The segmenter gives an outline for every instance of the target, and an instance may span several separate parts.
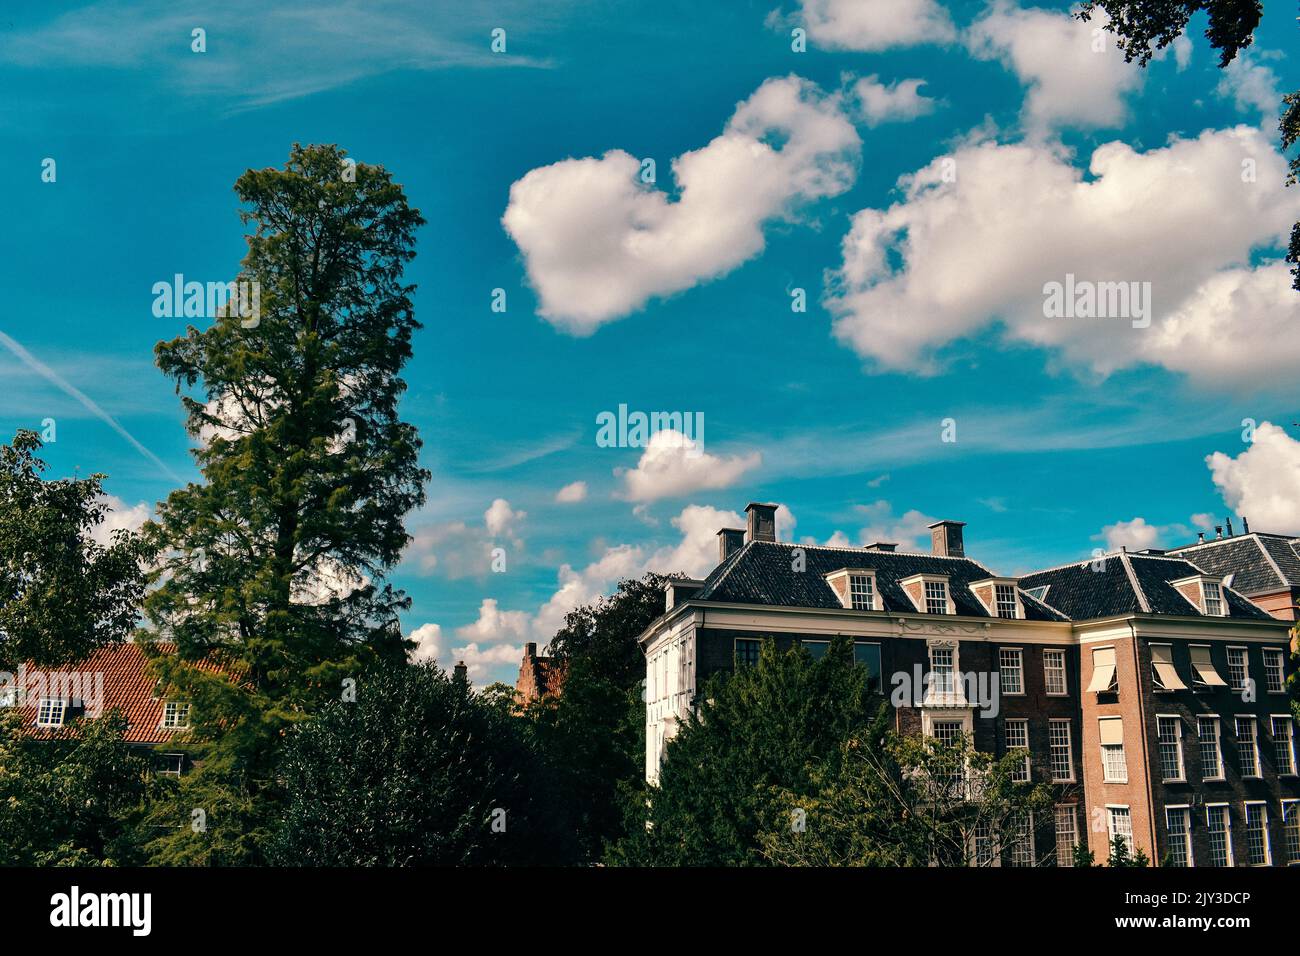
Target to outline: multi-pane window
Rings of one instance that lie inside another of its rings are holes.
[[[1187,806],[1166,807],[1166,819],[1170,859],[1174,867],[1188,867],[1192,865],[1192,854],[1190,824],[1190,810]]]
[[[1202,774],[1205,779],[1220,779],[1224,777],[1224,771],[1220,738],[1220,720],[1216,717],[1198,717],[1198,734],[1201,758]]]
[[[964,728],[961,721],[935,721],[932,726],[932,735],[935,740],[945,745],[954,745],[960,742],[964,734]],[[950,796],[958,796],[964,788],[964,770],[958,766],[953,773],[936,781]]]
[[[1266,687],[1268,692],[1272,694],[1285,693],[1285,676],[1284,651],[1277,649],[1269,648],[1263,650],[1263,660],[1266,679]]]
[[[157,757],[157,771],[159,775],[180,777],[184,766],[185,755],[180,753],[159,753]]]
[[[1030,761],[1028,752],[1029,744],[1028,719],[1007,719],[1004,726],[1006,748],[1008,752],[1018,749],[1026,751],[1022,760],[1017,762],[1013,771],[1012,778],[1015,782],[1028,782],[1030,778]]]
[[[1295,774],[1295,757],[1293,735],[1293,722],[1291,716],[1275,715],[1271,719],[1271,728],[1276,757],[1277,770],[1278,774]]]
[[[1229,678],[1229,683],[1232,690],[1239,693],[1246,689],[1248,676],[1247,651],[1243,648],[1227,648],[1227,655]]]
[[[873,610],[875,606],[874,599],[874,583],[871,576],[863,574],[854,574],[849,577],[851,607],[854,609]]]
[[[931,647],[930,651],[931,677],[931,688],[935,695],[952,695],[955,690],[954,667],[954,650],[950,648]]]
[[[1032,867],[1034,863],[1034,839],[1032,811],[1022,811],[1014,815],[1008,822],[1010,833],[1010,865],[1014,867]]]
[[[1003,584],[996,584],[994,588],[995,592],[995,604],[998,618],[1017,619],[1017,604],[1015,586]]]
[[[1063,695],[1067,693],[1066,680],[1065,651],[1048,649],[1043,652],[1046,693],[1050,695]]]
[[[1258,745],[1256,735],[1256,721],[1254,717],[1238,716],[1235,722],[1238,757],[1242,776],[1255,777],[1260,775]]]
[[[879,644],[860,642],[855,642],[853,650],[855,663],[866,668],[869,676],[868,685],[872,690],[883,693],[881,657],[881,648]]]
[[[1203,589],[1206,614],[1212,616],[1223,616],[1223,597],[1220,585],[1215,582],[1203,582]]]
[[[1100,720],[1100,732],[1103,763],[1103,778],[1105,782],[1126,783],[1128,779],[1123,740],[1122,718],[1107,718]]]
[[[1292,865],[1300,864],[1300,800],[1291,799],[1281,801],[1283,831],[1288,863]]]
[[[924,581],[924,591],[926,607],[926,613],[933,614],[948,614],[948,601],[947,584],[943,581]]]
[[[164,712],[162,725],[164,729],[184,729],[189,727],[190,704],[187,702],[167,701],[164,706]]]
[[[994,844],[991,823],[986,820],[980,820],[975,825],[973,832],[974,866],[991,866],[995,864]]]
[[[735,643],[735,662],[737,666],[752,666],[758,663],[761,645],[759,640],[754,639],[736,638]]]
[[[1108,818],[1108,836],[1112,843],[1117,837],[1121,839],[1131,852],[1133,847],[1133,837],[1131,813],[1129,806],[1107,806]]]
[[[1057,867],[1074,867],[1074,849],[1078,841],[1076,807],[1072,805],[1061,805],[1056,807],[1055,816],[1056,860]]]
[[[1067,782],[1074,780],[1071,725],[1069,719],[1054,719],[1049,722],[1050,763],[1051,774],[1053,782]]]
[[[1210,866],[1232,866],[1231,837],[1231,828],[1229,808],[1226,804],[1207,805],[1207,829],[1210,860]]]
[[[37,726],[52,727],[62,726],[66,710],[67,701],[61,698],[43,697],[38,701]]]
[[[1158,716],[1157,720],[1159,755],[1162,779],[1166,781],[1180,781],[1186,778],[1183,763],[1182,734],[1181,720],[1175,716]]]
[[[999,653],[1000,688],[1002,693],[1017,695],[1024,693],[1023,672],[1023,654],[1020,648],[1002,648]]]
[[[1267,806],[1261,802],[1249,802],[1244,805],[1247,853],[1247,860],[1250,865],[1266,866],[1270,864],[1270,851],[1267,828]]]

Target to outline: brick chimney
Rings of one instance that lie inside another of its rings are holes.
[[[453,667],[453,679],[460,681],[467,681],[467,668],[464,662],[460,661]],[[534,649],[535,649],[535,645],[531,645]]]
[[[1243,535],[1249,535],[1250,533],[1248,519],[1243,515],[1241,519],[1243,527]]]
[[[965,522],[946,520],[942,520],[929,525],[932,535],[932,554],[939,556],[964,557],[963,532]]]
[[[751,502],[745,509],[748,516],[748,522],[747,541],[776,541],[775,528],[775,515],[778,505],[774,504]]]
[[[723,561],[733,553],[743,547],[746,533],[745,529],[723,528],[717,532],[719,543],[719,562]]]
[[[524,658],[535,658],[537,655],[537,642],[527,642],[525,645]]]

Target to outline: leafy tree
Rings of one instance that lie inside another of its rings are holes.
[[[23,732],[19,712],[0,709],[0,866],[95,866],[128,865],[142,863],[137,830],[145,799],[161,783],[153,772],[149,756],[123,742],[126,722],[116,711],[93,720],[78,720],[68,725],[63,736],[53,740],[35,739]]]
[[[883,702],[870,687],[865,669],[854,665],[850,644],[842,639],[834,642],[824,657],[816,661],[801,647],[779,655],[771,641],[764,642],[757,665],[711,678],[695,711],[690,715],[666,750],[658,784],[630,800],[625,836],[609,848],[608,861],[628,865],[687,866],[763,865],[769,863],[761,837],[789,824],[791,803],[819,797],[825,780],[838,777],[847,741],[873,727]]]
[[[293,730],[279,766],[289,793],[284,826],[271,842],[270,859],[276,864],[341,866],[472,865],[545,861],[551,837],[546,813],[534,803],[543,795],[533,776],[534,761],[527,748],[521,721],[492,698],[473,692],[462,678],[452,678],[432,664],[380,668],[360,680],[356,702],[335,701]]]
[[[1095,854],[1083,843],[1076,843],[1074,849],[1074,867],[1093,867],[1095,864]]]
[[[999,758],[973,748],[969,739],[946,742],[914,735],[900,735],[888,729],[885,710],[869,731],[848,740],[836,765],[839,773],[823,777],[814,796],[781,795],[791,819],[760,836],[766,858],[780,865],[831,866],[992,866],[1028,843],[1025,830],[1032,818],[1054,804],[1050,786],[1015,782],[1015,772],[1024,765],[1025,750],[1013,751]]]
[[[1156,52],[1180,37],[1194,13],[1205,11],[1209,22],[1204,35],[1220,56],[1219,67],[1225,68],[1253,42],[1253,35],[1261,20],[1263,9],[1261,0],[1085,0],[1077,16],[1088,22],[1098,6],[1110,17],[1106,30],[1115,34],[1127,60],[1145,67]],[[1300,90],[1283,96],[1283,109],[1279,127],[1282,151],[1287,151],[1300,140]],[[1294,288],[1300,291],[1300,222],[1293,226],[1286,260],[1296,266],[1292,271]],[[1289,160],[1288,187],[1300,180],[1300,155]]]
[[[1131,851],[1128,842],[1122,837],[1116,836],[1111,839],[1107,866],[1115,868],[1142,868],[1150,866],[1150,862],[1144,850],[1139,847],[1136,852]]]
[[[102,474],[83,479],[43,480],[45,465],[37,456],[42,442],[34,432],[21,430],[10,445],[0,445],[0,669],[13,669],[27,659],[43,666],[82,659],[97,647],[124,639],[135,626],[144,587],[141,542],[127,531],[116,531],[107,547],[94,542],[90,534],[102,523],[108,509],[102,493]]]
[[[652,621],[664,612],[664,575],[650,573],[641,578],[621,581],[615,594],[571,611],[550,643],[552,659],[564,675],[561,695],[536,701],[527,711],[536,744],[545,757],[549,770],[548,790],[557,816],[563,817],[574,842],[567,853],[569,859],[587,861],[599,859],[605,843],[622,836],[627,795],[640,789],[644,768],[644,704],[641,692],[646,662],[636,639]]]
[[[238,280],[260,288],[260,312],[251,316],[236,311],[156,347],[156,362],[181,395],[203,480],[173,492],[160,507],[149,538],[162,556],[145,609],[154,631],[177,642],[178,655],[159,655],[153,665],[172,695],[193,700],[196,734],[205,758],[173,807],[159,810],[166,820],[205,809],[209,825],[199,833],[182,826],[153,847],[160,861],[254,863],[278,794],[271,774],[278,744],[292,724],[340,695],[343,683],[377,661],[402,659],[405,649],[397,617],[410,600],[384,581],[408,541],[402,518],[424,501],[428,472],[418,466],[419,438],[397,411],[416,321],[403,275],[421,219],[383,167],[351,163],[337,146],[294,146],[284,169],[247,170],[235,183],[243,222],[253,225]],[[216,658],[221,668],[197,666]]]

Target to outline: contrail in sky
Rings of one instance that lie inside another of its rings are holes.
[[[128,442],[143,456],[179,485],[187,483],[180,477],[155,454],[147,448],[124,428],[120,423],[90,398],[33,355],[25,347],[0,330],[0,342],[24,364],[78,402],[90,412],[114,430]]]

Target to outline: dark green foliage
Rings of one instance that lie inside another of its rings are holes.
[[[452,678],[432,664],[382,668],[360,680],[356,702],[335,701],[293,731],[279,767],[289,796],[284,825],[271,844],[270,860],[281,865],[371,866],[512,864],[545,861],[551,848],[546,808],[537,803],[545,794],[534,778],[535,763],[525,744],[522,723],[493,698],[474,693],[463,679]],[[504,809],[504,832],[493,832],[495,809]]]
[[[144,803],[150,791],[162,785],[153,774],[151,755],[123,742],[125,722],[117,713],[69,724],[67,735],[57,740],[38,740],[22,733],[19,711],[0,710],[0,866],[93,866],[136,865],[143,862],[137,829]]]
[[[1212,48],[1220,52],[1220,67],[1227,66],[1241,51],[1249,46],[1262,15],[1262,2],[1258,0],[1085,0],[1078,14],[1081,19],[1089,21],[1098,6],[1109,16],[1108,31],[1117,35],[1127,60],[1146,65],[1156,51],[1164,48],[1183,33],[1191,17],[1200,10],[1206,12],[1209,22],[1205,34]]]
[[[1144,850],[1140,848],[1134,853],[1130,851],[1128,844],[1122,837],[1116,836],[1111,839],[1107,866],[1115,868],[1144,868],[1149,866],[1150,862]]]
[[[1074,867],[1091,867],[1095,865],[1095,854],[1082,843],[1077,843],[1074,848]]]
[[[91,541],[90,534],[103,521],[107,509],[102,496],[102,474],[83,479],[43,480],[41,474],[46,465],[36,457],[42,442],[32,431],[19,431],[10,445],[0,445],[0,669],[13,670],[24,660],[47,666],[82,659],[98,646],[125,639],[135,625],[145,582],[140,565],[143,554],[140,542],[126,531],[117,531],[108,548]]]

